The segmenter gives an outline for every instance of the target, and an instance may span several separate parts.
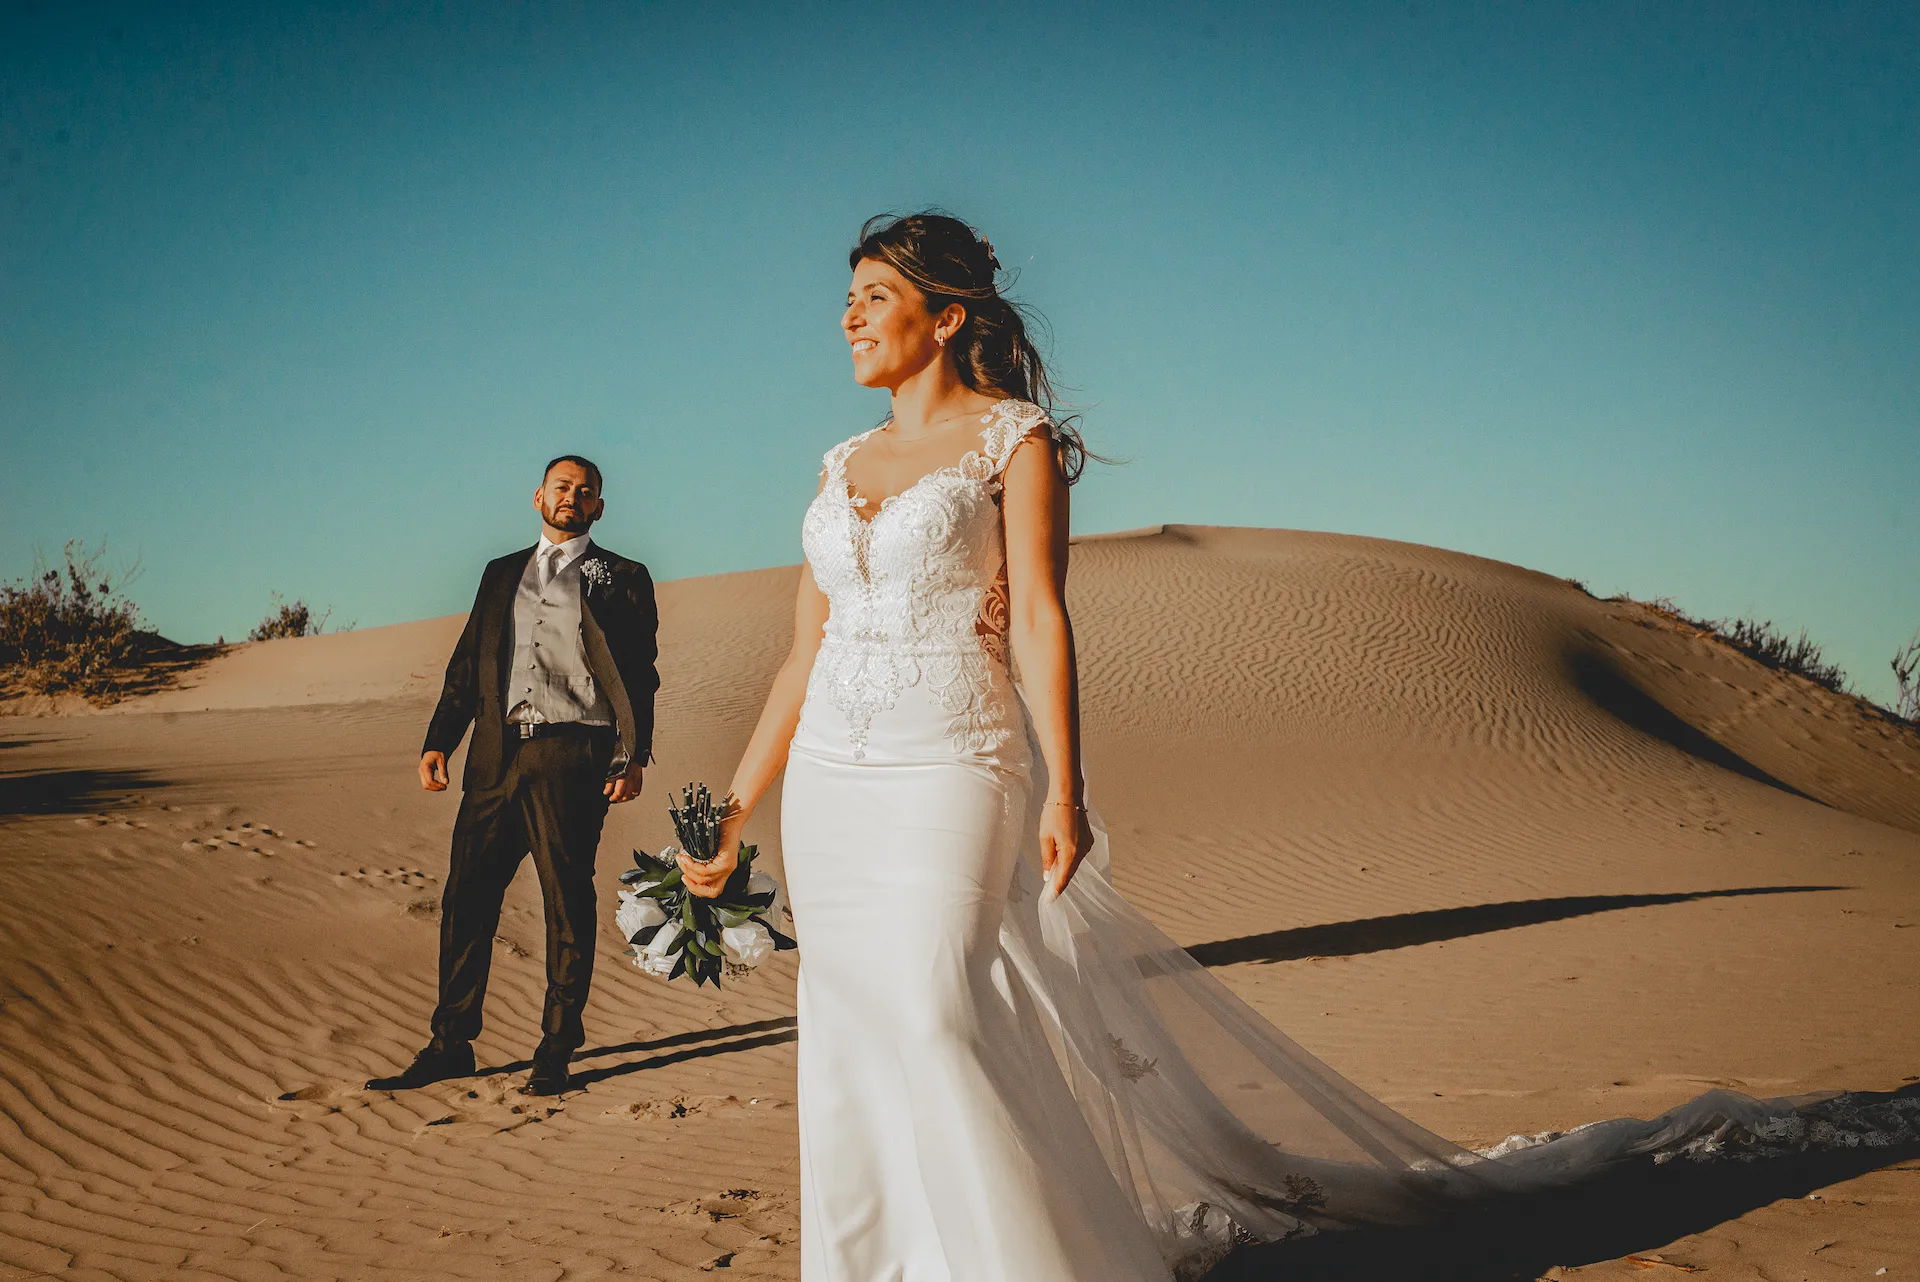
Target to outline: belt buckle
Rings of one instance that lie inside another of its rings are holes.
[[[524,740],[528,740],[535,737],[535,725],[531,722],[519,722],[519,737]]]

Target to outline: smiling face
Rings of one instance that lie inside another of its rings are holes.
[[[598,478],[589,470],[569,460],[561,460],[549,470],[534,498],[534,506],[539,510],[551,541],[558,542],[588,532],[603,510]],[[556,532],[563,537],[554,539]]]
[[[851,347],[854,378],[860,386],[894,388],[944,356],[938,339],[952,336],[964,319],[964,309],[952,304],[934,314],[928,311],[926,295],[891,266],[876,259],[862,259],[854,269],[842,325]]]

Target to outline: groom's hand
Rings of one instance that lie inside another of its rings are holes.
[[[448,787],[449,779],[446,753],[430,750],[423,753],[419,765],[419,775],[422,787],[428,791],[443,791]]]
[[[636,763],[629,766],[623,774],[607,781],[603,790],[611,804],[619,804],[633,799],[641,794],[643,783],[643,767]]]

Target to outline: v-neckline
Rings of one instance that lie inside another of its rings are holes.
[[[964,476],[967,465],[982,454],[984,431],[976,432],[976,446],[953,463],[930,470],[902,489],[879,500],[877,505],[855,489],[847,470],[847,462],[869,438],[883,430],[892,421],[890,416],[887,421],[854,438],[840,460],[838,471],[843,500],[850,517],[861,526],[869,527],[896,501],[943,475]],[[1004,398],[987,408],[980,417],[980,423],[991,424],[1008,401]]]

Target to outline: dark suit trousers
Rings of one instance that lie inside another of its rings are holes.
[[[517,739],[509,726],[505,774],[496,786],[466,791],[454,828],[449,871],[442,896],[439,1001],[431,1021],[434,1045],[471,1041],[482,1028],[482,1009],[504,895],[523,859],[530,851],[545,903],[547,984],[543,1017],[543,1045],[571,1052],[585,1042],[582,1021],[594,964],[596,928],[595,857],[608,803],[603,790],[615,743],[614,731],[597,728],[525,740]]]

